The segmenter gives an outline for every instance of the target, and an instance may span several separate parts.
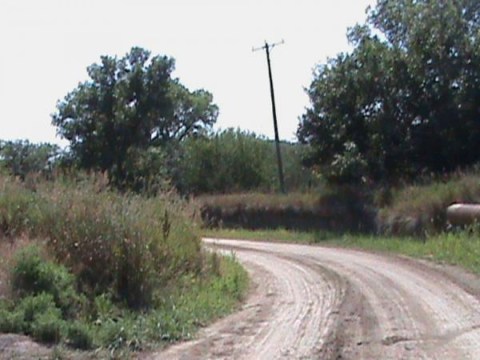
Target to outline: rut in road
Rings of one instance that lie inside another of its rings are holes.
[[[203,239],[206,245],[219,251],[233,252],[249,271],[253,284],[250,296],[239,311],[202,330],[196,340],[176,345],[162,352],[149,355],[150,359],[480,359],[480,293],[467,287],[460,281],[426,264],[399,257],[382,255],[353,250],[312,246],[244,241]]]

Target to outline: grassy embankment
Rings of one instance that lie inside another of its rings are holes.
[[[74,348],[107,352],[114,356],[122,356],[133,350],[143,350],[182,339],[189,339],[197,328],[230,311],[236,306],[247,286],[247,274],[232,257],[222,257],[202,251],[197,231],[189,214],[189,206],[172,195],[167,195],[148,199],[132,195],[123,195],[107,190],[99,181],[61,182],[40,184],[33,190],[8,177],[0,176],[0,252],[2,260],[0,267],[0,332],[24,333],[39,341]]]
[[[278,228],[283,228],[299,230],[338,232],[338,231],[367,232],[373,230],[374,215],[371,210],[363,192],[356,188],[350,187],[343,187],[339,189],[323,189],[317,192],[303,193],[293,193],[282,195],[255,193],[202,196],[196,199],[200,205],[202,218],[206,227],[221,228],[239,228],[255,230]]]
[[[379,199],[375,205],[379,206],[375,220],[377,231],[373,234],[353,234],[340,228],[333,232],[329,230],[297,231],[282,229],[260,229],[255,231],[239,228],[227,229],[229,228],[203,229],[203,236],[215,237],[277,241],[351,247],[375,251],[386,251],[458,265],[480,274],[480,233],[475,225],[467,230],[460,231],[446,228],[446,206],[456,202],[480,202],[480,176],[475,173],[458,174],[447,179],[435,181],[429,184],[408,186],[403,188],[391,190],[387,201],[384,193],[371,195],[373,199]],[[271,201],[272,207],[279,203],[282,196],[278,195]],[[263,198],[263,207],[267,207],[265,198]],[[400,234],[411,234],[406,236],[400,236]],[[284,205],[288,198],[284,197]],[[311,195],[308,201],[313,201]]]

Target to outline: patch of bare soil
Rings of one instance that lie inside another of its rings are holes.
[[[51,354],[52,350],[33,341],[28,336],[13,334],[0,334],[0,359],[13,359],[17,360],[38,359],[49,359]]]

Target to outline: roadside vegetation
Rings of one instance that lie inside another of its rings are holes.
[[[181,144],[178,150],[178,160],[176,164],[172,164],[172,168],[176,170],[174,184],[181,193],[198,195],[209,194],[226,194],[250,192],[270,193],[275,192],[278,187],[278,171],[276,165],[274,142],[256,134],[236,129],[226,129],[206,136],[192,137]],[[283,142],[281,146],[285,173],[285,187],[291,191],[308,191],[319,184],[311,170],[303,166],[301,162],[302,157],[306,150],[305,146]]]
[[[135,47],[122,57],[105,56],[87,68],[88,77],[58,102],[51,119],[59,135],[70,144],[64,150],[50,144],[33,144],[27,141],[0,141],[0,251],[0,332],[19,332],[41,341],[85,349],[99,348],[113,353],[147,348],[154,343],[164,343],[189,338],[197,327],[232,310],[246,289],[247,275],[234,260],[203,251],[199,235],[228,237],[326,244],[392,252],[458,264],[480,274],[480,244],[478,228],[450,229],[446,221],[446,207],[455,202],[480,202],[480,126],[479,117],[480,91],[480,8],[478,0],[414,1],[380,0],[367,11],[367,20],[347,31],[352,50],[318,65],[307,91],[311,102],[300,119],[296,143],[281,142],[288,195],[279,193],[274,142],[242,129],[213,130],[219,111],[212,94],[203,89],[189,90],[173,75],[175,59]]]
[[[374,232],[374,213],[368,199],[369,194],[357,187],[345,186],[331,188],[326,186],[309,192],[284,194],[251,193],[203,196],[197,198],[200,208],[205,227],[243,228],[259,230],[263,229],[282,228],[297,230],[305,230],[339,232]]]
[[[26,333],[41,342],[54,344],[61,343],[71,347],[88,350],[99,348],[114,354],[148,349],[150,346],[190,338],[197,328],[232,310],[244,294],[247,284],[247,275],[233,258],[218,256],[202,250],[193,222],[192,211],[187,203],[170,194],[147,198],[131,194],[120,194],[106,188],[103,179],[63,180],[36,183],[35,189],[28,189],[24,183],[7,176],[0,176],[0,245],[2,256],[0,296],[0,332]]]
[[[446,214],[446,208],[450,205],[456,203],[480,203],[480,173],[476,167],[466,171],[460,171],[441,177],[437,176],[421,181],[417,185],[413,184],[395,188],[390,188],[386,194],[384,190],[377,192],[377,198],[379,210],[377,220],[379,233],[395,235],[407,235],[426,236],[440,233],[448,229]]]
[[[209,237],[287,242],[305,244],[319,244],[327,246],[342,246],[375,251],[390,252],[460,266],[480,274],[480,231],[477,224],[462,228],[453,228],[447,223],[446,208],[453,203],[480,203],[480,173],[475,167],[467,171],[459,171],[446,176],[423,177],[418,183],[388,188],[363,189],[366,195],[362,198],[368,202],[368,208],[374,209],[374,228],[367,231],[355,232],[349,231],[345,209],[338,214],[344,220],[332,229],[324,226],[317,229],[298,229],[285,227],[253,229],[236,225],[213,227],[203,229],[203,235]],[[224,208],[227,212],[234,208],[251,206],[259,208],[276,209],[272,214],[292,206],[309,209],[313,208],[323,196],[329,194],[327,188],[315,194],[289,195],[261,195],[251,194],[201,198],[201,201],[209,206],[213,204]],[[324,208],[323,216],[326,217],[334,203]],[[317,224],[321,224],[322,213],[318,213]],[[354,197],[347,196],[351,201]]]

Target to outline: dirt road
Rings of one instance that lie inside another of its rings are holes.
[[[309,246],[242,241],[204,239],[206,244],[221,251],[232,251],[248,270],[254,283],[249,297],[240,311],[203,330],[196,340],[174,346],[151,357],[159,359],[480,359],[480,291],[477,279],[465,273],[446,272],[434,266],[398,257],[373,254],[354,250]]]

